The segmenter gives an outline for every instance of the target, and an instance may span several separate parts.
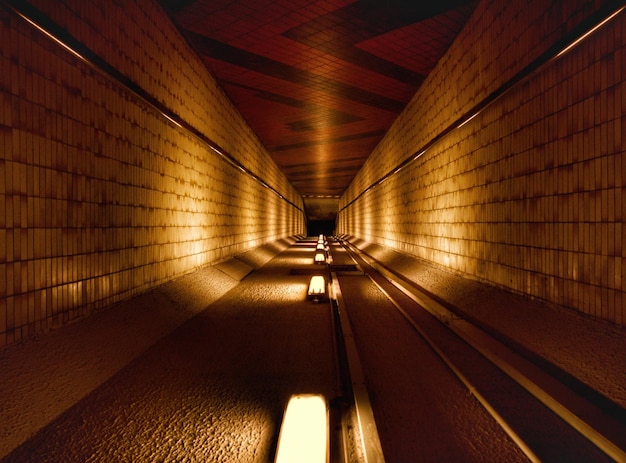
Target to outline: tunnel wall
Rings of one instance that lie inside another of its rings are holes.
[[[568,2],[482,0],[463,31],[382,140],[341,199],[337,231],[421,258],[462,275],[556,304],[623,326],[626,321],[623,274],[625,262],[624,193],[626,165],[623,142],[626,83],[624,79],[626,13],[621,14],[558,58],[517,79],[527,68],[558,42],[609,2],[579,1]],[[483,111],[472,117],[470,109],[486,103]],[[512,82],[508,91],[491,99],[506,84]]]
[[[302,201],[248,126],[155,2],[77,0],[73,1],[33,1],[45,26],[77,41],[82,54],[102,61],[96,66],[81,59],[22,20],[10,8],[0,3],[0,212],[0,345],[8,344],[68,322],[191,271],[277,239],[306,232]],[[108,65],[129,81],[121,81],[102,71]]]

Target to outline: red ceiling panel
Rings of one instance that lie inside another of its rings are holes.
[[[475,7],[476,0],[440,0],[433,2],[397,0],[160,0],[161,4],[249,123],[288,178],[303,196],[340,196],[384,134],[460,31]]]

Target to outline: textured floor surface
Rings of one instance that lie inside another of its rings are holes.
[[[320,393],[331,399],[336,395],[330,314],[325,305],[315,305],[306,300],[307,276],[290,270],[310,262],[310,250],[301,246],[286,247],[294,241],[259,249],[230,262],[196,272],[78,322],[23,343],[0,350],[0,460],[13,462],[78,461],[250,461],[270,461],[275,448],[280,421],[289,395],[296,393]],[[443,298],[563,368],[620,404],[626,402],[626,344],[623,330],[455,277],[404,256],[369,247],[371,252]],[[402,342],[398,339],[379,340],[376,355],[383,356],[385,350],[405,353],[396,359],[399,366],[415,355],[393,346]],[[476,443],[493,435],[487,428],[468,431]],[[379,324],[381,334],[389,320],[379,320],[371,313],[369,324]],[[423,364],[425,374],[434,369]],[[256,271],[239,282],[254,267]]]

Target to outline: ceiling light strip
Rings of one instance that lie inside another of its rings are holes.
[[[622,1],[613,0],[597,11],[559,40],[541,55],[529,64],[510,79],[434,137],[422,147],[363,190],[351,200],[339,209],[339,213],[348,208],[367,193],[382,184],[387,180],[417,160],[436,145],[456,130],[462,127],[479,115],[491,105],[544,68],[558,60],[616,17],[626,9]]]
[[[227,163],[236,168],[270,191],[296,209],[304,213],[303,208],[295,204],[257,175],[251,171],[204,134],[164,105],[131,79],[116,69],[57,24],[44,14],[26,2],[15,0],[0,0],[0,3],[42,34],[73,55],[85,64],[107,78],[121,86],[165,119],[180,129],[187,131]]]

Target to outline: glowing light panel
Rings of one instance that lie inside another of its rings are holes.
[[[275,463],[324,463],[328,461],[328,417],[325,399],[321,395],[309,394],[293,395],[289,401],[283,419],[279,436]]]
[[[308,291],[308,296],[325,296],[325,289],[326,285],[324,277],[320,275],[316,275],[311,278]]]
[[[324,252],[317,252],[314,257],[314,262],[317,263],[325,263],[326,259]]]

